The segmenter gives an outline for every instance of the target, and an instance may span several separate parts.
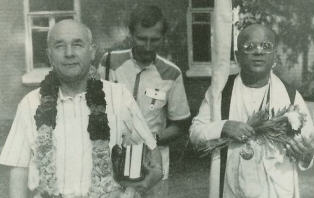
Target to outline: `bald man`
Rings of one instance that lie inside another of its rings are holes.
[[[255,24],[247,27],[239,33],[238,39],[236,56],[241,70],[239,74],[230,76],[222,92],[221,103],[221,116],[221,120],[215,121],[211,121],[209,94],[208,92],[202,103],[198,114],[193,120],[190,130],[190,139],[196,145],[205,140],[210,140],[222,137],[229,137],[235,141],[229,147],[213,153],[210,175],[209,198],[270,198],[299,198],[299,192],[297,170],[297,165],[303,170],[310,168],[313,162],[314,128],[309,112],[300,94],[282,81],[272,72],[272,68],[275,64],[277,42],[276,35],[272,30],[262,25]],[[253,140],[249,142],[253,150],[253,155],[252,159],[248,159],[242,158],[240,154],[247,151],[245,142],[255,133],[254,129],[246,123],[249,117],[255,112],[261,110],[268,110],[269,113],[272,108],[276,112],[284,107],[288,107],[291,103],[299,106],[301,112],[307,114],[307,120],[302,129],[301,136],[290,141],[287,145],[281,146],[277,146],[269,142],[262,144]]]
[[[131,198],[138,195],[149,188],[162,178],[161,157],[154,138],[133,98],[124,86],[106,81],[100,81],[96,74],[96,69],[91,66],[95,53],[91,32],[84,24],[71,20],[65,20],[56,24],[48,33],[48,55],[52,70],[41,84],[40,88],[34,90],[27,94],[19,104],[15,118],[7,139],[0,156],[0,163],[10,167],[10,198],[26,198],[29,191],[32,197],[60,197],[67,198],[100,197],[117,198],[126,196]],[[126,182],[118,184],[113,178],[110,155],[111,149],[116,145],[140,144],[145,143],[149,149],[150,159],[149,166],[144,161],[145,175],[144,180],[137,182]]]

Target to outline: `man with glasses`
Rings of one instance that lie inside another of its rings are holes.
[[[297,173],[297,164],[302,171],[312,166],[314,139],[314,130],[312,121],[308,110],[300,94],[282,81],[272,72],[272,68],[275,64],[277,43],[276,34],[270,29],[265,26],[255,24],[247,27],[240,32],[237,42],[238,49],[236,56],[241,70],[238,75],[230,76],[222,92],[221,99],[221,120],[215,121],[211,120],[209,94],[207,94],[200,108],[199,113],[193,120],[190,130],[190,140],[196,145],[203,141],[227,137],[231,138],[235,140],[229,147],[213,153],[210,177],[209,197],[240,198],[284,198],[288,197],[293,198],[299,197],[299,193]],[[261,110],[269,110],[274,109],[275,112],[284,107],[288,107],[291,104],[298,105],[301,111],[307,115],[307,120],[301,131],[301,135],[287,142],[284,149],[268,143],[263,144],[257,141],[249,141],[254,153],[252,159],[248,160],[241,157],[241,153],[246,145],[244,144],[255,132],[253,128],[246,123],[249,117],[255,112]]]

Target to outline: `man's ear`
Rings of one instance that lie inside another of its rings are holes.
[[[51,65],[52,67],[52,64],[50,56],[50,49],[48,48],[46,48],[46,52],[49,62]]]
[[[91,60],[94,60],[96,55],[96,45],[97,44],[93,43],[90,45],[91,55]]]

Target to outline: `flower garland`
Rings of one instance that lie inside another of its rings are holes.
[[[38,134],[38,135],[35,141],[35,154],[34,156],[39,175],[39,184],[36,190],[42,197],[53,198],[62,197],[62,195],[57,188],[56,165],[56,141],[53,132],[56,125],[58,92],[59,90],[60,82],[54,71],[51,71],[41,83],[40,90],[41,98],[41,102],[36,111],[35,118]],[[87,81],[86,99],[87,105],[90,109],[89,121],[87,130],[92,141],[92,159],[91,186],[89,190],[88,197],[96,198],[101,197],[108,197],[111,192],[119,190],[120,186],[114,181],[111,175],[111,167],[109,143],[110,135],[110,130],[106,113],[106,106],[105,95],[102,82],[93,75]]]

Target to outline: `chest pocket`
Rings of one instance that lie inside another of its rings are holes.
[[[148,106],[149,110],[161,109],[162,108],[166,105],[166,92],[162,91],[163,90],[147,88],[145,91],[145,96],[149,97],[148,98]]]

